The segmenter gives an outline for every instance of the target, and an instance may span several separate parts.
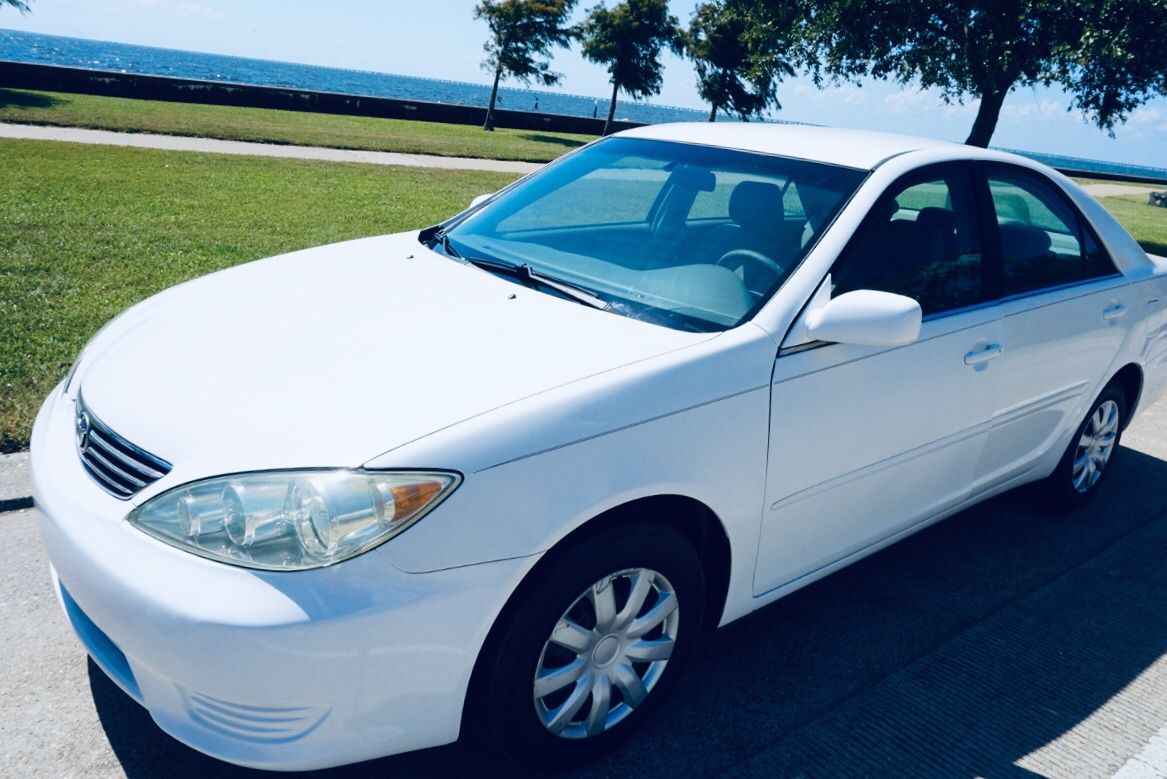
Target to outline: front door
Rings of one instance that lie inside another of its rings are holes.
[[[971,172],[960,166],[947,166],[921,173],[892,187],[839,258],[828,280],[834,295],[857,289],[877,289],[911,296],[921,303],[925,317],[918,341],[898,348],[818,343],[781,352],[774,365],[766,503],[755,577],[756,595],[797,582],[960,504],[967,497],[988,436],[990,419],[996,406],[1002,326],[995,307],[989,303]]]

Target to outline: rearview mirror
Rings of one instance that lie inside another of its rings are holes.
[[[482,194],[475,197],[471,202],[469,208],[472,209],[478,206],[493,196],[493,193],[489,193],[487,194]]]
[[[809,311],[806,316],[807,334],[814,340],[860,345],[882,345],[891,346],[909,344],[917,339],[921,328],[922,311],[918,302],[911,298],[887,292],[871,290],[858,290],[840,295],[819,308]]]

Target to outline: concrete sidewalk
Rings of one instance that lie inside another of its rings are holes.
[[[542,167],[540,163],[356,150],[235,141],[183,136],[116,132],[100,130],[0,123],[0,138],[54,141],[177,151],[205,152],[223,154],[298,159],[457,170],[476,170],[525,174]]]
[[[541,163],[356,150],[223,140],[197,137],[118,132],[88,129],[0,123],[0,139],[43,140],[177,151],[186,151],[253,156],[457,170],[477,170],[525,174],[541,168]],[[1155,186],[1097,183],[1083,185],[1085,190],[1095,197],[1131,195],[1146,195]]]
[[[28,465],[28,452],[0,455],[0,513],[10,511],[32,507],[30,475]]]
[[[1105,197],[1135,195],[1145,196],[1149,192],[1164,188],[1147,185],[1121,184],[1097,183],[1082,185],[1084,189],[1094,197]]]

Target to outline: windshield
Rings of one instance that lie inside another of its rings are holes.
[[[607,304],[607,310],[679,329],[709,331],[729,329],[748,319],[787,279],[864,177],[864,171],[768,155],[671,142],[615,138],[596,143],[545,168],[442,232],[442,239],[450,255],[524,266],[532,272],[588,291]]]

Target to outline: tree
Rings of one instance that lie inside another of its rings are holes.
[[[798,0],[803,16],[800,26],[801,59],[821,85],[823,78],[857,81],[867,76],[938,89],[944,101],[962,102],[969,97],[979,99],[977,114],[966,144],[988,146],[1007,95],[1014,87],[1058,84],[1072,95],[1071,107],[1082,110],[1091,121],[1113,134],[1113,127],[1154,94],[1167,91],[1167,69],[1163,65],[1162,41],[1167,39],[1167,3],[1160,0],[878,0]],[[741,0],[762,17],[775,14],[783,4],[767,0]]]
[[[0,7],[7,5],[15,8],[23,14],[30,10],[29,6],[26,0],[0,0]]]
[[[568,18],[577,0],[480,0],[474,11],[475,19],[485,19],[490,29],[491,36],[483,47],[487,55],[482,64],[483,68],[494,73],[493,85],[483,129],[494,130],[494,113],[500,80],[505,76],[511,76],[527,84],[534,80],[543,85],[550,86],[559,82],[562,76],[550,70],[550,63],[544,59],[555,46],[568,46],[576,35],[575,30],[567,25]]]
[[[697,6],[690,21],[689,28],[681,33],[681,47],[687,57],[693,61],[697,73],[699,96],[711,105],[709,121],[715,121],[718,110],[725,109],[745,120],[762,114],[770,107],[782,109],[775,90],[783,77],[795,75],[793,67],[773,43],[773,34],[753,22],[745,8],[723,2],[710,2]]]
[[[669,13],[667,0],[625,0],[609,10],[600,4],[591,9],[581,28],[583,56],[590,61],[607,66],[613,88],[611,100],[603,134],[610,132],[619,92],[623,91],[635,99],[659,94],[662,80],[663,65],[659,58],[663,47],[677,48],[679,40],[678,19]]]

